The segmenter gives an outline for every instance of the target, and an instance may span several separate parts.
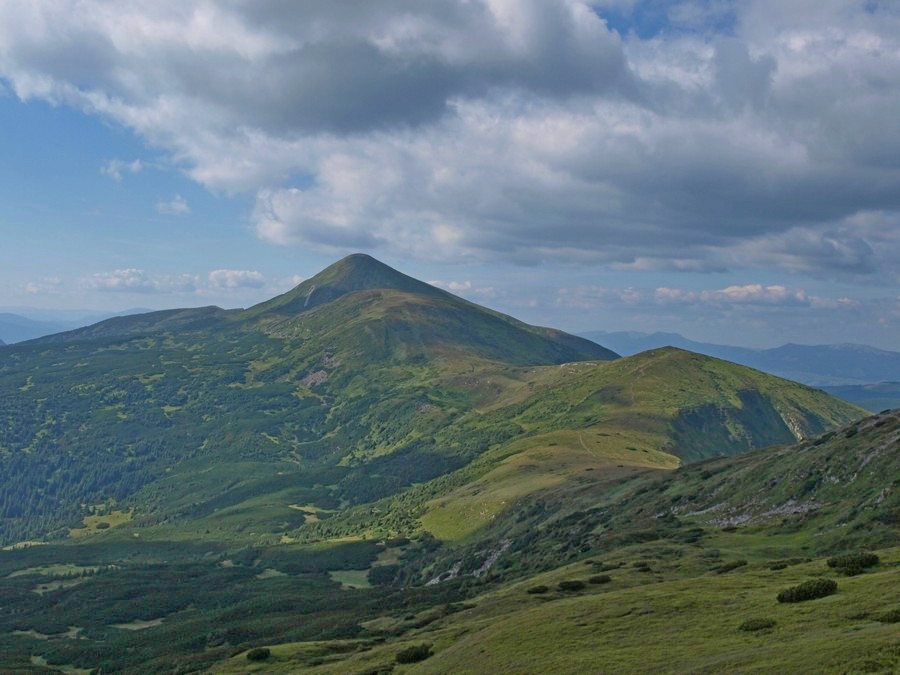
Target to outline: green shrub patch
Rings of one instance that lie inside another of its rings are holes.
[[[585,582],[580,580],[564,580],[559,582],[558,588],[563,591],[576,591],[584,589],[586,586]]]
[[[600,575],[596,575],[592,576],[588,579],[589,583],[594,584],[603,584],[611,582],[611,577],[608,575],[602,574]]]
[[[787,603],[800,602],[824,597],[832,594],[837,591],[837,584],[833,579],[817,578],[802,583],[796,586],[785,589],[780,592],[777,597],[778,602],[783,603]]]
[[[406,664],[419,662],[424,660],[432,655],[431,647],[431,643],[422,643],[422,644],[411,646],[397,653],[395,658],[398,663]]]
[[[549,592],[549,587],[545,585],[538,585],[527,589],[526,593],[533,594],[543,594]]]
[[[847,576],[852,576],[860,574],[869,568],[878,565],[880,560],[876,554],[868,552],[858,552],[830,558],[827,562],[828,566]]]
[[[877,618],[877,620],[882,623],[896,623],[900,622],[900,608],[896,608],[880,614]]]
[[[252,649],[248,651],[246,656],[248,661],[262,661],[266,660],[270,657],[271,653],[270,649],[266,647],[258,647]]]
[[[746,620],[739,625],[739,630],[747,632],[754,632],[767,629],[774,627],[776,623],[774,620],[766,618],[752,618]]]

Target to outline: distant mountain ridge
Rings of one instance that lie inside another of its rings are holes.
[[[66,330],[72,327],[61,322],[38,321],[21,315],[10,313],[0,313],[0,344],[19,342]]]
[[[72,310],[63,310],[55,311],[22,309],[23,313],[11,312],[0,312],[0,345],[18,343],[76,329],[91,324],[116,316],[124,316],[151,311],[144,309],[131,309],[116,313]],[[32,315],[25,317],[24,312]]]
[[[786,344],[772,349],[756,349],[693,341],[676,333],[656,333],[591,331],[581,335],[599,342],[625,356],[665,346],[673,346],[731,361],[816,387],[832,387],[844,385],[860,385],[891,381],[900,381],[900,353],[857,344],[813,345]]]

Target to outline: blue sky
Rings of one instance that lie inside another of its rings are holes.
[[[283,291],[349,252],[365,251],[408,273],[531,322],[573,330],[675,330],[696,339],[751,345],[856,341],[900,350],[900,18],[896,3],[855,0],[641,1],[451,0],[350,3],[210,2],[103,3],[98,0],[8,0],[0,12],[0,308],[117,310],[201,305],[246,306]]]

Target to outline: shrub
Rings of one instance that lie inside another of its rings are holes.
[[[735,561],[727,562],[715,568],[716,573],[723,574],[729,572],[733,570],[747,565],[747,560],[737,560]]]
[[[611,577],[608,575],[602,574],[600,575],[596,575],[592,576],[588,579],[589,583],[594,584],[603,584],[611,582]]]
[[[549,587],[545,585],[538,585],[527,589],[526,593],[533,594],[543,594],[549,592]]]
[[[749,632],[753,632],[767,629],[776,625],[775,620],[764,618],[752,618],[746,620],[739,625],[739,630]]]
[[[896,623],[900,622],[900,608],[895,608],[884,613],[878,616],[877,620],[882,623]]]
[[[411,646],[397,653],[395,658],[398,663],[406,664],[419,662],[424,660],[432,655],[431,647],[431,643],[422,643],[422,644]]]
[[[811,558],[806,558],[794,557],[796,558],[791,558],[774,561],[770,566],[769,569],[775,571],[787,568],[787,567],[803,563],[811,562]]]
[[[269,658],[271,654],[270,648],[265,647],[258,647],[252,649],[248,651],[246,656],[248,661],[263,661]]]
[[[862,573],[868,568],[879,564],[880,560],[876,554],[868,552],[858,552],[830,558],[827,562],[828,566],[847,576],[854,576]]]
[[[370,584],[375,585],[388,585],[392,583],[398,574],[400,569],[399,565],[393,564],[387,565],[377,565],[370,568],[367,574],[367,578]]]
[[[559,582],[558,588],[563,591],[576,591],[584,589],[586,585],[583,581],[579,580],[564,580]]]
[[[837,584],[834,580],[822,578],[816,578],[802,583],[797,586],[787,588],[781,591],[777,597],[778,602],[785,603],[800,602],[824,597],[835,593],[837,589]]]

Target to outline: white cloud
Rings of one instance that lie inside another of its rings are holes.
[[[264,274],[251,270],[223,269],[212,270],[207,275],[189,274],[171,275],[150,273],[142,269],[127,268],[97,273],[81,279],[80,286],[93,291],[167,295],[193,295],[200,296],[227,293],[239,293],[244,291],[261,289],[266,286]],[[62,281],[56,280],[57,285],[62,285]]]
[[[676,288],[662,287],[655,289],[654,297],[657,302],[664,303],[707,303],[727,305],[755,305],[808,306],[812,304],[815,298],[809,296],[804,289],[789,289],[781,285],[745,284],[747,285],[734,285],[721,289],[713,290],[691,291]]]
[[[57,277],[45,277],[38,280],[27,282],[24,288],[26,294],[32,295],[55,294],[60,293],[63,287],[63,283],[61,279]]]
[[[168,202],[158,202],[156,205],[156,210],[163,215],[186,215],[192,212],[186,200],[181,195],[176,194],[172,200]]]
[[[859,220],[875,213],[896,224],[900,210],[900,115],[900,16],[890,3],[755,0],[669,4],[671,27],[649,38],[616,35],[592,8],[628,12],[637,5],[629,1],[391,0],[369,3],[174,2],[114,3],[84,0],[8,0],[0,5],[0,75],[17,96],[79,107],[127,127],[162,149],[194,179],[214,190],[245,191],[257,197],[252,219],[259,237],[276,244],[344,251],[363,248],[434,260],[572,261],[639,271],[717,271],[763,265],[809,276],[869,281],[895,275],[900,243]],[[166,215],[190,212],[183,197],[157,205]],[[108,164],[105,174],[121,178],[131,165]],[[715,32],[727,20],[730,38]]]
[[[100,170],[101,174],[107,175],[117,182],[121,182],[123,178],[123,174],[127,172],[133,174],[141,172],[145,166],[140,159],[136,159],[130,162],[114,159],[112,159],[102,166]]]
[[[195,293],[199,287],[198,277],[194,275],[181,275],[176,277],[151,275],[141,269],[129,268],[94,274],[82,281],[83,286],[90,290],[109,292],[150,293],[160,294],[183,293]]]
[[[494,287],[488,286],[476,286],[470,281],[452,281],[446,282],[439,280],[431,280],[427,282],[434,286],[461,296],[466,297],[478,298],[481,301],[493,299],[498,296],[498,292]]]
[[[241,270],[219,269],[209,273],[208,278],[209,286],[214,289],[262,288],[265,284],[265,280],[263,275],[257,271]]]

